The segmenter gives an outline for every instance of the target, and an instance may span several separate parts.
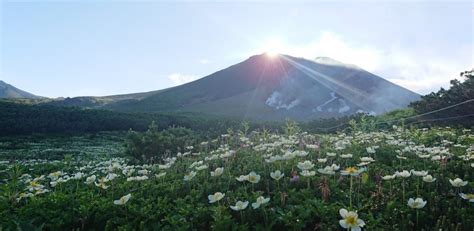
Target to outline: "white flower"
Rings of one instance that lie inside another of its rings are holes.
[[[401,155],[397,155],[395,156],[399,159],[405,160],[408,158],[406,157]]]
[[[236,177],[236,180],[240,182],[247,181],[248,179],[248,175],[241,175],[238,177]]]
[[[146,175],[150,172],[148,170],[144,169],[143,170],[139,170],[137,173],[141,175]]]
[[[423,201],[423,199],[421,198],[415,198],[417,199],[410,198],[408,201],[408,206],[412,207],[410,208],[418,209],[422,208],[426,205],[427,201]]]
[[[198,171],[204,170],[208,168],[208,166],[206,165],[200,165],[202,166],[197,166],[195,169]]]
[[[34,196],[34,194],[30,193],[20,193],[18,199],[17,197],[17,201],[18,203],[21,199],[25,198],[29,198]]]
[[[342,158],[345,159],[353,158],[351,157],[354,155],[350,154],[343,154],[339,156]]]
[[[292,153],[295,155],[301,157],[307,156],[308,154],[308,152],[304,151],[297,150]]]
[[[463,179],[457,178],[453,180],[449,179],[449,181],[453,187],[461,187],[467,185],[468,182],[466,181],[461,180]]]
[[[231,209],[237,211],[243,210],[246,209],[249,203],[248,201],[243,202],[241,201],[237,201],[235,205],[236,206],[230,206]]]
[[[38,195],[46,193],[50,191],[51,190],[41,188],[37,190],[34,195]]]
[[[396,177],[395,173],[394,175],[387,175],[382,177],[383,180],[391,180],[395,178]]]
[[[85,176],[84,175],[82,172],[78,172],[74,174],[73,179],[77,179],[75,180],[81,179]]]
[[[362,220],[358,218],[358,214],[356,212],[345,210],[347,209],[340,209],[339,212],[342,218],[344,218],[339,221],[340,226],[345,229],[348,229],[352,231],[360,231],[361,229],[361,227],[365,226],[365,222]]]
[[[163,165],[159,164],[161,165],[158,165],[158,167],[160,170],[167,169],[171,167],[171,164],[167,164]]]
[[[460,193],[459,196],[464,199],[469,201],[470,202],[474,202],[474,194],[468,194]]]
[[[40,184],[41,183],[36,182],[38,181],[32,180],[34,181],[30,181],[28,186],[27,187],[28,190],[32,192],[35,191],[43,190],[45,186]]]
[[[98,184],[96,181],[95,184],[98,188],[99,187],[103,189],[106,189],[110,186],[105,185],[107,184],[105,183],[109,181],[104,177],[103,177],[99,180]]]
[[[259,208],[260,206],[269,202],[270,200],[270,198],[264,198],[263,196],[259,196],[256,201],[257,202],[252,203],[252,207],[255,209]]]
[[[365,171],[365,168],[361,168],[357,169],[356,167],[349,167],[343,170],[341,170],[341,175],[346,175],[357,176],[364,171]]]
[[[335,164],[330,165],[332,166],[326,166],[329,167],[334,171],[336,171],[340,169],[340,166]]]
[[[376,152],[374,147],[367,147],[366,149],[367,153],[372,154],[374,154]]]
[[[318,145],[312,144],[308,144],[307,143],[306,148],[311,149],[317,149],[318,147]]]
[[[320,163],[326,163],[327,161],[327,159],[325,158],[320,158],[322,159],[318,159],[316,160]]]
[[[91,176],[86,178],[85,184],[88,184],[89,185],[95,182],[96,180],[96,176],[94,175]]]
[[[106,177],[107,181],[109,181],[114,180],[117,176],[118,178],[118,175],[114,173],[109,173]]]
[[[427,175],[428,173],[428,171],[416,171],[412,169],[411,172],[413,175],[417,176],[421,176],[423,177]]]
[[[184,181],[189,181],[193,179],[196,175],[196,172],[192,171],[190,172],[183,177]]]
[[[190,169],[195,168],[195,167],[203,164],[203,163],[202,159],[201,161],[197,161],[192,163],[189,167]]]
[[[422,159],[425,159],[430,157],[430,154],[418,154],[418,157]]]
[[[276,171],[270,173],[271,178],[273,178],[273,179],[278,181],[279,180],[284,177],[284,173],[283,172],[282,174],[280,170],[276,170]]]
[[[59,178],[59,177],[63,175],[64,174],[60,171],[56,171],[56,172],[51,173],[47,176],[52,180],[55,180]]]
[[[430,183],[435,181],[436,179],[437,178],[433,178],[431,175],[427,175],[422,178],[424,182],[426,182]]]
[[[331,166],[326,166],[326,167],[322,169],[318,169],[318,172],[322,174],[329,175],[334,175],[335,173],[335,172]]]
[[[443,158],[439,155],[436,155],[432,157],[431,160],[436,161],[440,160]]]
[[[220,192],[217,192],[211,195],[208,195],[209,204],[210,203],[214,203],[222,199],[223,197],[224,199],[225,194],[224,194]]]
[[[317,172],[313,171],[304,170],[300,172],[300,175],[307,177],[310,177],[315,175],[316,173]]]
[[[56,187],[59,182],[57,181],[51,181],[50,183],[51,187]]]
[[[210,173],[212,177],[216,177],[222,175],[224,170],[224,168],[222,167],[218,168],[215,169],[215,170]]]
[[[157,178],[161,178],[165,176],[166,174],[166,172],[161,172],[163,173],[155,174],[156,179]]]
[[[361,162],[374,162],[375,160],[371,157],[362,157],[360,158]]]
[[[297,165],[298,168],[302,170],[308,170],[313,168],[315,166],[313,165],[315,164],[311,163],[312,162],[307,160],[303,162],[299,162]]]
[[[411,176],[411,173],[409,171],[405,170],[401,171],[403,172],[396,171],[395,174],[397,177],[407,178]]]
[[[333,157],[336,156],[336,153],[331,153],[329,152],[325,154],[329,157]]]
[[[143,181],[148,179],[148,176],[144,175],[146,176],[141,176],[129,177],[128,176],[127,181]]]
[[[127,203],[131,197],[131,194],[126,194],[128,195],[122,196],[119,200],[115,200],[114,203],[116,205],[123,205]]]
[[[252,183],[258,183],[260,180],[261,176],[252,171],[252,172],[248,174],[248,178],[247,180]]]

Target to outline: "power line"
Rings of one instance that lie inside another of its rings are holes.
[[[442,111],[459,106],[474,101],[474,99],[470,99],[456,104],[455,104],[442,108],[438,109],[428,112],[413,116],[405,117],[407,118],[402,118],[394,120],[382,121],[374,124],[379,124],[390,123],[405,120],[411,119],[424,116]],[[350,123],[346,122],[335,126],[329,127],[318,127],[312,129],[329,130],[341,127]],[[466,116],[461,116],[463,117],[472,116],[470,115],[464,115]],[[450,118],[452,117],[448,117],[446,118]]]
[[[436,121],[445,120],[456,119],[463,118],[467,117],[474,116],[474,114],[469,114],[467,115],[457,116],[441,118],[434,119],[430,119],[418,121],[414,121],[410,123],[407,124],[412,124],[426,122]]]
[[[474,101],[474,99],[470,99],[463,102],[452,105],[439,109],[428,112],[413,116],[390,121],[384,121],[387,122],[397,121],[411,119],[427,115],[442,111],[455,107]],[[382,121],[381,123],[383,123]]]

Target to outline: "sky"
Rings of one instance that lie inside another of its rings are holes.
[[[451,79],[458,77],[461,71],[472,69],[474,49],[473,42],[474,6],[472,1],[278,1],[176,1],[56,0],[52,1],[34,0],[0,0],[0,79],[17,87],[37,95],[49,97],[98,96],[149,91],[171,87],[203,77],[242,61],[253,55],[271,51],[309,59],[325,56],[347,63],[353,64],[418,93],[425,94],[448,86]]]

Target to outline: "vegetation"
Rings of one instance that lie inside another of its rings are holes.
[[[46,105],[34,105],[22,103],[17,103],[9,101],[0,101],[0,136],[41,134],[62,133],[87,133],[105,131],[126,131],[130,129],[137,131],[146,131],[150,123],[154,120],[157,128],[161,130],[169,127],[178,126],[189,128],[204,136],[209,136],[224,132],[229,127],[237,126],[240,122],[228,119],[209,116],[180,114],[157,114],[135,113],[123,113],[104,110],[86,109],[75,107],[61,107]]]
[[[18,100],[0,100],[0,136],[13,135],[27,135],[40,133],[44,134],[57,133],[79,133],[107,131],[126,131],[130,129],[137,131],[145,131],[153,120],[157,129],[161,130],[171,127],[181,127],[191,129],[200,136],[208,138],[223,133],[229,128],[236,129],[242,121],[234,118],[226,118],[195,113],[165,114],[127,113],[104,110],[54,106],[46,104],[37,104],[42,100]],[[450,90],[441,89],[437,92],[422,96],[421,100],[412,103],[408,109],[396,110],[377,117],[361,114],[337,118],[328,118],[304,122],[300,125],[310,132],[334,132],[350,128],[349,121],[354,120],[360,124],[373,123],[373,127],[386,129],[395,124],[404,123],[408,125],[420,126],[443,125],[473,126],[474,101],[471,101],[460,106],[418,117],[416,115],[434,111],[470,100],[474,99],[474,71],[467,71],[460,74],[466,79],[464,81],[452,80]],[[255,121],[250,124],[252,129],[263,128],[278,131],[282,122],[269,122]]]
[[[63,161],[1,161],[2,177],[7,182],[0,185],[0,229],[47,230],[223,230],[338,230],[363,228],[369,230],[474,230],[473,201],[474,136],[470,130],[444,128],[422,129],[410,129],[399,127],[384,131],[366,131],[370,124],[351,123],[347,133],[329,134],[305,133],[294,123],[288,121],[280,134],[262,130],[252,131],[245,122],[239,130],[230,130],[217,138],[195,143],[183,150],[171,149],[171,155],[137,164],[130,158],[66,156]],[[176,134],[193,137],[187,129],[175,129],[159,132],[152,126],[146,135],[163,141]],[[174,146],[189,145],[185,139]],[[143,147],[155,147],[149,143]]]
[[[242,122],[237,120],[190,114],[149,114],[127,113],[36,104],[32,101],[0,101],[0,230],[261,230],[407,230],[474,230],[474,181],[474,135],[468,127],[474,122],[465,116],[473,112],[473,103],[423,116],[419,115],[473,99],[473,70],[461,74],[468,79],[462,82],[453,79],[451,88],[427,95],[407,109],[398,110],[379,116],[360,114],[347,117],[325,119],[298,124],[288,120],[282,123]],[[435,125],[455,125],[442,128]],[[418,128],[427,125],[432,128]]]
[[[169,157],[171,153],[175,153],[186,150],[185,148],[197,142],[198,137],[192,130],[184,128],[169,128],[160,132],[154,121],[145,133],[140,133],[133,131],[129,131],[126,141],[126,148],[127,146],[126,154],[133,158],[134,160],[143,161],[143,162],[157,160],[164,157]]]
[[[442,88],[437,92],[433,92],[422,97],[420,101],[413,102],[410,107],[414,108],[417,114],[421,114],[443,108],[470,100],[474,100],[474,68],[473,70],[462,72],[460,77],[466,78],[462,82],[456,79],[450,81],[451,87],[447,90]],[[461,106],[448,109],[450,110],[445,110],[423,117],[428,120],[424,124],[438,124],[442,125],[451,124],[455,124],[467,126],[474,126],[474,115],[471,114],[474,112],[474,101],[472,101]],[[449,119],[440,119],[442,118],[451,118]]]
[[[37,159],[48,160],[52,161],[63,160],[67,156],[78,158],[88,158],[92,159],[100,157],[116,157],[123,156],[125,148],[124,141],[126,134],[123,132],[99,132],[99,133],[83,135],[44,135],[22,136],[8,136],[0,137],[0,156],[2,160],[7,160],[12,162],[17,161]]]

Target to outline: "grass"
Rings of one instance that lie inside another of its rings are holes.
[[[342,133],[330,135],[300,133],[291,130],[288,134],[270,134],[258,132],[229,136],[224,134],[215,141],[188,147],[187,151],[154,163],[131,164],[130,160],[123,157],[119,143],[106,138],[103,143],[118,148],[97,157],[79,153],[61,160],[48,160],[33,163],[25,160],[37,154],[26,152],[24,160],[2,162],[5,183],[1,184],[0,211],[0,225],[5,229],[40,227],[49,230],[222,230],[344,230],[339,222],[356,222],[359,218],[365,223],[364,230],[472,230],[474,226],[474,204],[460,197],[459,193],[473,193],[473,151],[474,137],[470,131],[445,128],[410,130],[396,128],[389,131]],[[407,204],[409,198],[421,198],[428,203],[423,208],[413,209]],[[422,176],[416,176],[422,169],[437,180],[429,183],[422,180]],[[217,192],[225,193],[224,197],[215,203],[209,203],[209,196]],[[231,208],[237,201],[250,202],[244,210],[236,211]],[[459,178],[468,183],[464,187],[453,187],[449,180]],[[271,199],[255,210],[252,206],[260,196]],[[279,169],[285,176],[279,180],[272,179],[269,174]],[[130,199],[121,205],[113,202],[130,193]],[[90,145],[70,145],[62,149],[79,150]],[[222,175],[211,177],[211,172],[220,167],[224,168]],[[405,178],[399,173],[405,170],[411,175]],[[98,149],[90,149],[98,154],[102,153],[98,144]],[[353,219],[350,211],[356,212],[358,219]],[[341,158],[350,152],[351,158]],[[298,164],[309,160],[312,164]],[[393,176],[392,180],[383,180],[388,176]],[[235,179],[242,175],[242,182]],[[303,174],[302,168],[309,168]],[[341,209],[350,210],[346,214]]]

